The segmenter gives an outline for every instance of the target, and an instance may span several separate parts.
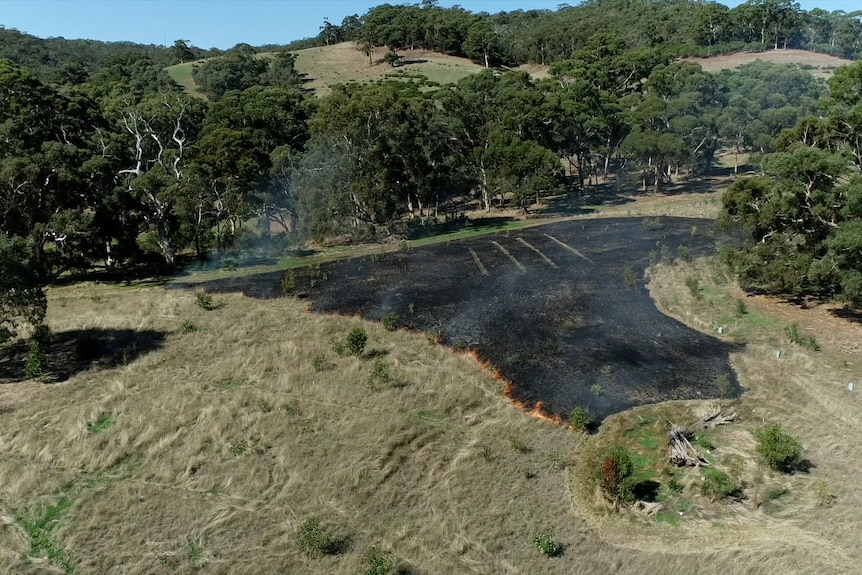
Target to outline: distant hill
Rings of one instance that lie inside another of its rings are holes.
[[[405,79],[422,75],[429,81],[443,85],[454,83],[471,74],[481,71],[483,67],[467,59],[425,50],[401,50],[397,53],[403,57],[403,64],[394,67],[382,61],[386,48],[376,48],[372,56],[373,64],[369,64],[369,58],[357,49],[354,42],[343,42],[334,45],[310,48],[296,51],[296,69],[308,79],[307,87],[320,96],[328,94],[333,85],[354,82],[368,82],[388,77]],[[167,67],[168,74],[191,95],[203,97],[197,89],[192,74],[193,68],[206,60],[200,60]],[[261,53],[260,57],[269,57],[271,53]]]
[[[793,64],[809,71],[816,77],[829,77],[835,68],[854,63],[853,61],[825,54],[803,50],[795,49],[779,50],[759,52],[741,52],[702,58],[687,58],[701,65],[704,70],[710,72],[717,72],[727,69],[734,69],[746,64],[759,60],[782,64]]]

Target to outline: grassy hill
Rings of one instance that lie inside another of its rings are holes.
[[[431,82],[442,84],[454,83],[464,77],[482,70],[481,66],[466,59],[428,51],[406,50],[398,52],[404,57],[404,64],[395,68],[380,61],[385,52],[385,48],[377,48],[373,56],[374,63],[370,64],[367,56],[357,50],[353,42],[346,42],[334,45],[307,49],[297,51],[296,69],[308,79],[307,87],[320,96],[328,94],[332,85],[353,82],[368,82],[389,77],[410,77],[422,74]],[[192,77],[193,67],[204,61],[196,61],[171,66],[166,69],[170,76],[190,94],[203,97],[197,90]],[[261,54],[264,58],[270,54]]]
[[[796,65],[811,72],[815,77],[828,78],[835,68],[853,63],[855,62],[830,55],[802,50],[791,49],[787,50],[770,50],[762,52],[741,52],[704,58],[691,58],[690,60],[700,64],[705,71],[712,72],[718,72],[725,69],[734,69],[746,64],[759,60],[782,64],[789,64]]]
[[[207,98],[204,94],[198,91],[197,86],[193,78],[193,71],[195,66],[205,62],[205,60],[199,60],[170,66],[165,69],[169,75],[177,84],[181,86],[186,93],[193,96],[201,98]]]

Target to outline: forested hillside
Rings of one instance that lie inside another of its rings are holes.
[[[600,0],[574,8],[489,15],[433,6],[380,6],[339,26],[325,24],[320,41],[355,39],[361,51],[383,44],[393,51],[412,46],[468,55],[490,68],[444,88],[416,79],[336,86],[326,99],[310,98],[288,50],[263,59],[246,43],[200,65],[195,78],[210,100],[186,96],[164,71],[165,65],[207,55],[178,41],[171,49],[32,37],[4,29],[0,66],[0,215],[11,266],[25,255],[43,281],[70,271],[104,268],[122,271],[159,262],[170,268],[191,257],[201,258],[265,238],[268,243],[383,237],[435,221],[470,202],[488,211],[498,206],[525,208],[561,194],[580,194],[601,183],[660,194],[671,184],[712,172],[721,149],[732,158],[734,174],[742,163],[772,179],[743,180],[729,193],[727,222],[746,225],[756,243],[743,273],[769,288],[835,294],[860,292],[859,280],[835,270],[858,268],[856,195],[860,152],[862,63],[837,71],[828,88],[797,67],[758,62],[714,75],[676,56],[755,45],[759,49],[806,46],[851,56],[859,52],[860,16],[800,10],[786,2],[750,2],[730,11],[717,4]],[[495,66],[523,62],[552,62],[549,79],[539,80]]]
[[[407,6],[384,4],[370,10],[364,15],[346,17],[340,25],[324,22],[319,35],[290,46],[295,48],[353,40],[367,46],[385,46],[391,49],[421,48],[470,57],[482,62],[515,65],[530,62],[543,64],[571,58],[595,34],[612,34],[618,36],[630,47],[660,47],[675,55],[707,55],[743,49],[803,48],[855,59],[862,48],[862,12],[828,11],[820,9],[805,11],[789,0],[751,0],[732,9],[719,3],[682,0],[589,0],[576,6],[561,4],[557,10],[520,10],[495,14],[475,14],[457,7],[449,9],[437,7],[433,1]]]

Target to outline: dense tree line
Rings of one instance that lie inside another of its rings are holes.
[[[751,0],[732,9],[718,3],[689,0],[589,0],[576,6],[562,5],[556,10],[535,10],[474,14],[459,7],[443,8],[428,0],[420,4],[408,5],[381,4],[363,15],[346,17],[340,26],[325,20],[316,39],[318,46],[347,41],[358,41],[367,51],[376,46],[384,46],[393,51],[418,48],[467,57],[486,65],[536,63],[547,64],[572,58],[595,34],[610,34],[621,38],[631,47],[663,47],[675,56],[713,54],[744,49],[802,48],[855,59],[862,49],[862,12],[828,11],[817,9],[806,11],[790,0]]]
[[[106,67],[125,61],[147,58],[155,65],[162,67],[182,62],[205,58],[211,55],[211,51],[189,46],[185,40],[177,40],[172,47],[138,44],[130,42],[105,42],[90,40],[68,40],[62,37],[43,39],[0,25],[0,59],[6,59],[26,69],[34,76],[43,82],[55,85],[78,84],[86,81]]]
[[[802,118],[793,128],[781,134],[777,141],[778,151],[763,158],[763,175],[738,180],[724,195],[721,223],[743,230],[747,241],[741,248],[730,252],[730,259],[746,285],[785,295],[838,297],[855,306],[862,305],[862,62],[838,70],[829,82],[829,95],[822,101],[823,113]]]

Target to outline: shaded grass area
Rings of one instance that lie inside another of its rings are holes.
[[[95,367],[108,368],[127,364],[161,347],[167,335],[163,332],[152,330],[118,329],[95,329],[68,330],[52,334],[45,348],[47,368],[42,381],[54,383],[65,381],[79,372],[88,370]],[[11,345],[0,347],[0,384],[19,382],[26,380],[25,370],[28,343],[23,340]]]

